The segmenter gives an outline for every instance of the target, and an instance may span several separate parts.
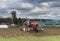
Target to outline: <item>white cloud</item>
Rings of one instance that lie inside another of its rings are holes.
[[[41,11],[42,9],[38,7],[36,7],[30,11],[33,12],[35,13]]]
[[[5,8],[6,6],[6,0],[0,0],[0,8]]]
[[[56,18],[59,19],[60,16],[59,15],[60,15],[60,7],[58,7],[56,8],[56,7],[50,7],[50,8],[47,8],[46,7],[44,8],[43,6],[41,9],[40,7],[37,7],[33,9],[28,13],[31,14],[31,18],[42,18],[42,19],[46,19],[47,18],[47,19],[56,19]],[[39,13],[38,13],[39,12]],[[36,15],[35,14],[36,14]],[[26,16],[27,16],[27,15]],[[34,16],[35,15],[35,16]]]
[[[22,10],[25,11],[23,10],[28,11],[32,9],[33,9],[34,6],[32,4],[28,3],[23,3],[25,2],[19,3],[21,2],[15,2],[17,3],[8,4],[7,8],[9,9],[13,9],[13,8],[17,10]]]
[[[35,14],[44,14],[48,13],[48,8],[43,7],[39,8],[41,7],[37,7],[33,8],[30,12],[30,13]]]
[[[19,6],[19,7],[24,8],[32,8],[34,6],[32,4],[26,3],[21,3]]]
[[[38,7],[34,8],[29,12],[26,14],[25,12],[24,14],[22,13],[18,16],[25,18],[23,17],[27,18],[26,17],[34,19],[32,18],[37,18],[41,19],[39,18],[44,19],[57,19],[55,18],[59,19],[60,11],[60,7],[56,8],[57,7],[47,8],[41,8]],[[38,14],[38,12],[39,12],[39,13]]]
[[[23,1],[21,0],[0,0],[0,8],[6,8],[8,4],[11,4],[18,1]]]
[[[0,0],[0,14],[6,17],[10,15],[7,15],[8,14],[8,12],[11,12],[12,9],[11,8],[14,8],[16,12],[17,11],[17,17],[22,17],[22,18],[26,18],[27,16],[28,18],[48,18],[48,19],[51,18],[51,19],[54,19],[55,18],[59,19],[60,16],[60,4],[59,4],[60,3],[59,1],[48,1],[46,0],[46,1],[44,0],[43,1],[45,1],[45,2],[42,2],[42,0],[39,1],[39,2],[37,0],[35,1],[33,0],[33,1],[31,0],[32,1],[32,3],[27,2],[27,3],[22,0]],[[7,16],[3,15],[5,13]],[[4,7],[6,10],[4,10]],[[23,1],[22,3],[21,1]],[[34,1],[34,2],[33,1]],[[36,2],[37,1],[37,2]],[[41,1],[41,2],[40,1]],[[40,2],[40,3],[39,3]],[[33,3],[33,4],[32,3]],[[34,4],[35,3],[35,4]],[[2,9],[3,8],[3,9]],[[9,14],[10,14],[10,13]]]
[[[60,7],[60,2],[58,1],[51,1],[49,2],[43,2],[39,4],[38,5],[38,6],[43,7]]]
[[[49,7],[50,6],[48,2],[42,2],[40,5],[44,7]]]

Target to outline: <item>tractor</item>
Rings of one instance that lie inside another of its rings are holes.
[[[24,27],[20,26],[20,30],[24,31],[25,32],[38,32],[42,31],[43,33],[44,29],[38,26],[39,22],[29,22],[31,23],[27,22],[24,22],[23,26]]]

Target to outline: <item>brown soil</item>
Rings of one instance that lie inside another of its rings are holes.
[[[24,36],[29,36],[30,35],[39,37],[42,36],[47,36],[56,35],[60,35],[60,27],[44,27],[44,32],[33,33],[29,33],[21,31],[20,30],[19,28],[10,28],[4,29],[0,29],[0,37],[11,37]]]

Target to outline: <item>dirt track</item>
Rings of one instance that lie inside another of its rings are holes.
[[[56,27],[58,28],[52,27],[47,28],[49,27],[45,28],[44,27],[45,31],[44,32],[34,33],[27,33],[19,30],[19,28],[10,28],[4,29],[0,29],[0,37],[11,37],[24,36],[32,35],[35,36],[45,36],[56,35],[60,35],[60,28]]]

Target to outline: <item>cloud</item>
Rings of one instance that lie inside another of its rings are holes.
[[[33,3],[37,3],[46,2],[55,1],[57,0],[25,0],[25,2]]]
[[[23,0],[0,0],[0,8],[6,8],[8,4],[10,4],[21,1]]]
[[[28,17],[29,18],[38,18],[41,19],[39,18],[50,19],[55,19],[53,18],[57,19],[55,18],[60,19],[58,18],[60,14],[60,7],[56,7],[58,8],[54,7],[47,8],[45,7],[40,7],[42,8],[38,7],[36,7],[32,9],[28,12],[24,12],[22,11],[21,13],[21,10],[17,12],[20,12],[16,15],[19,17],[24,18]],[[59,10],[58,11],[58,9],[59,9]]]
[[[17,11],[22,13],[22,14],[26,13],[26,14],[32,9],[33,9],[34,6],[32,4],[28,3],[22,3],[24,2],[21,3],[17,2],[19,3],[14,3],[9,5],[7,8],[8,9],[13,10],[13,9],[17,10]]]
[[[26,18],[26,17],[31,18],[40,18],[38,19],[43,18],[47,19],[45,18],[52,19],[57,19],[55,18],[59,19],[60,15],[60,0],[55,1],[57,0],[0,0],[0,15],[4,17],[7,17],[11,15],[10,12],[13,10],[17,11],[17,17]]]
[[[43,2],[37,5],[37,6],[42,7],[60,7],[60,3],[59,5],[60,2],[58,1],[54,1],[50,2]]]
[[[6,0],[0,0],[0,8],[5,8],[6,6]]]
[[[60,7],[56,8],[57,7],[53,8],[49,8],[48,12],[49,10],[49,13],[47,14],[39,15],[38,14],[39,18],[50,19],[57,19],[55,18],[60,19],[59,16],[60,18]]]
[[[48,12],[48,8],[43,8],[45,7],[39,8],[41,7],[36,7],[30,11],[30,13],[39,14],[44,14],[48,13],[47,10]]]
[[[9,4],[8,8],[13,9],[11,8],[18,9],[20,10],[21,9],[30,9],[34,6],[32,4],[28,3],[12,3],[14,4]]]

